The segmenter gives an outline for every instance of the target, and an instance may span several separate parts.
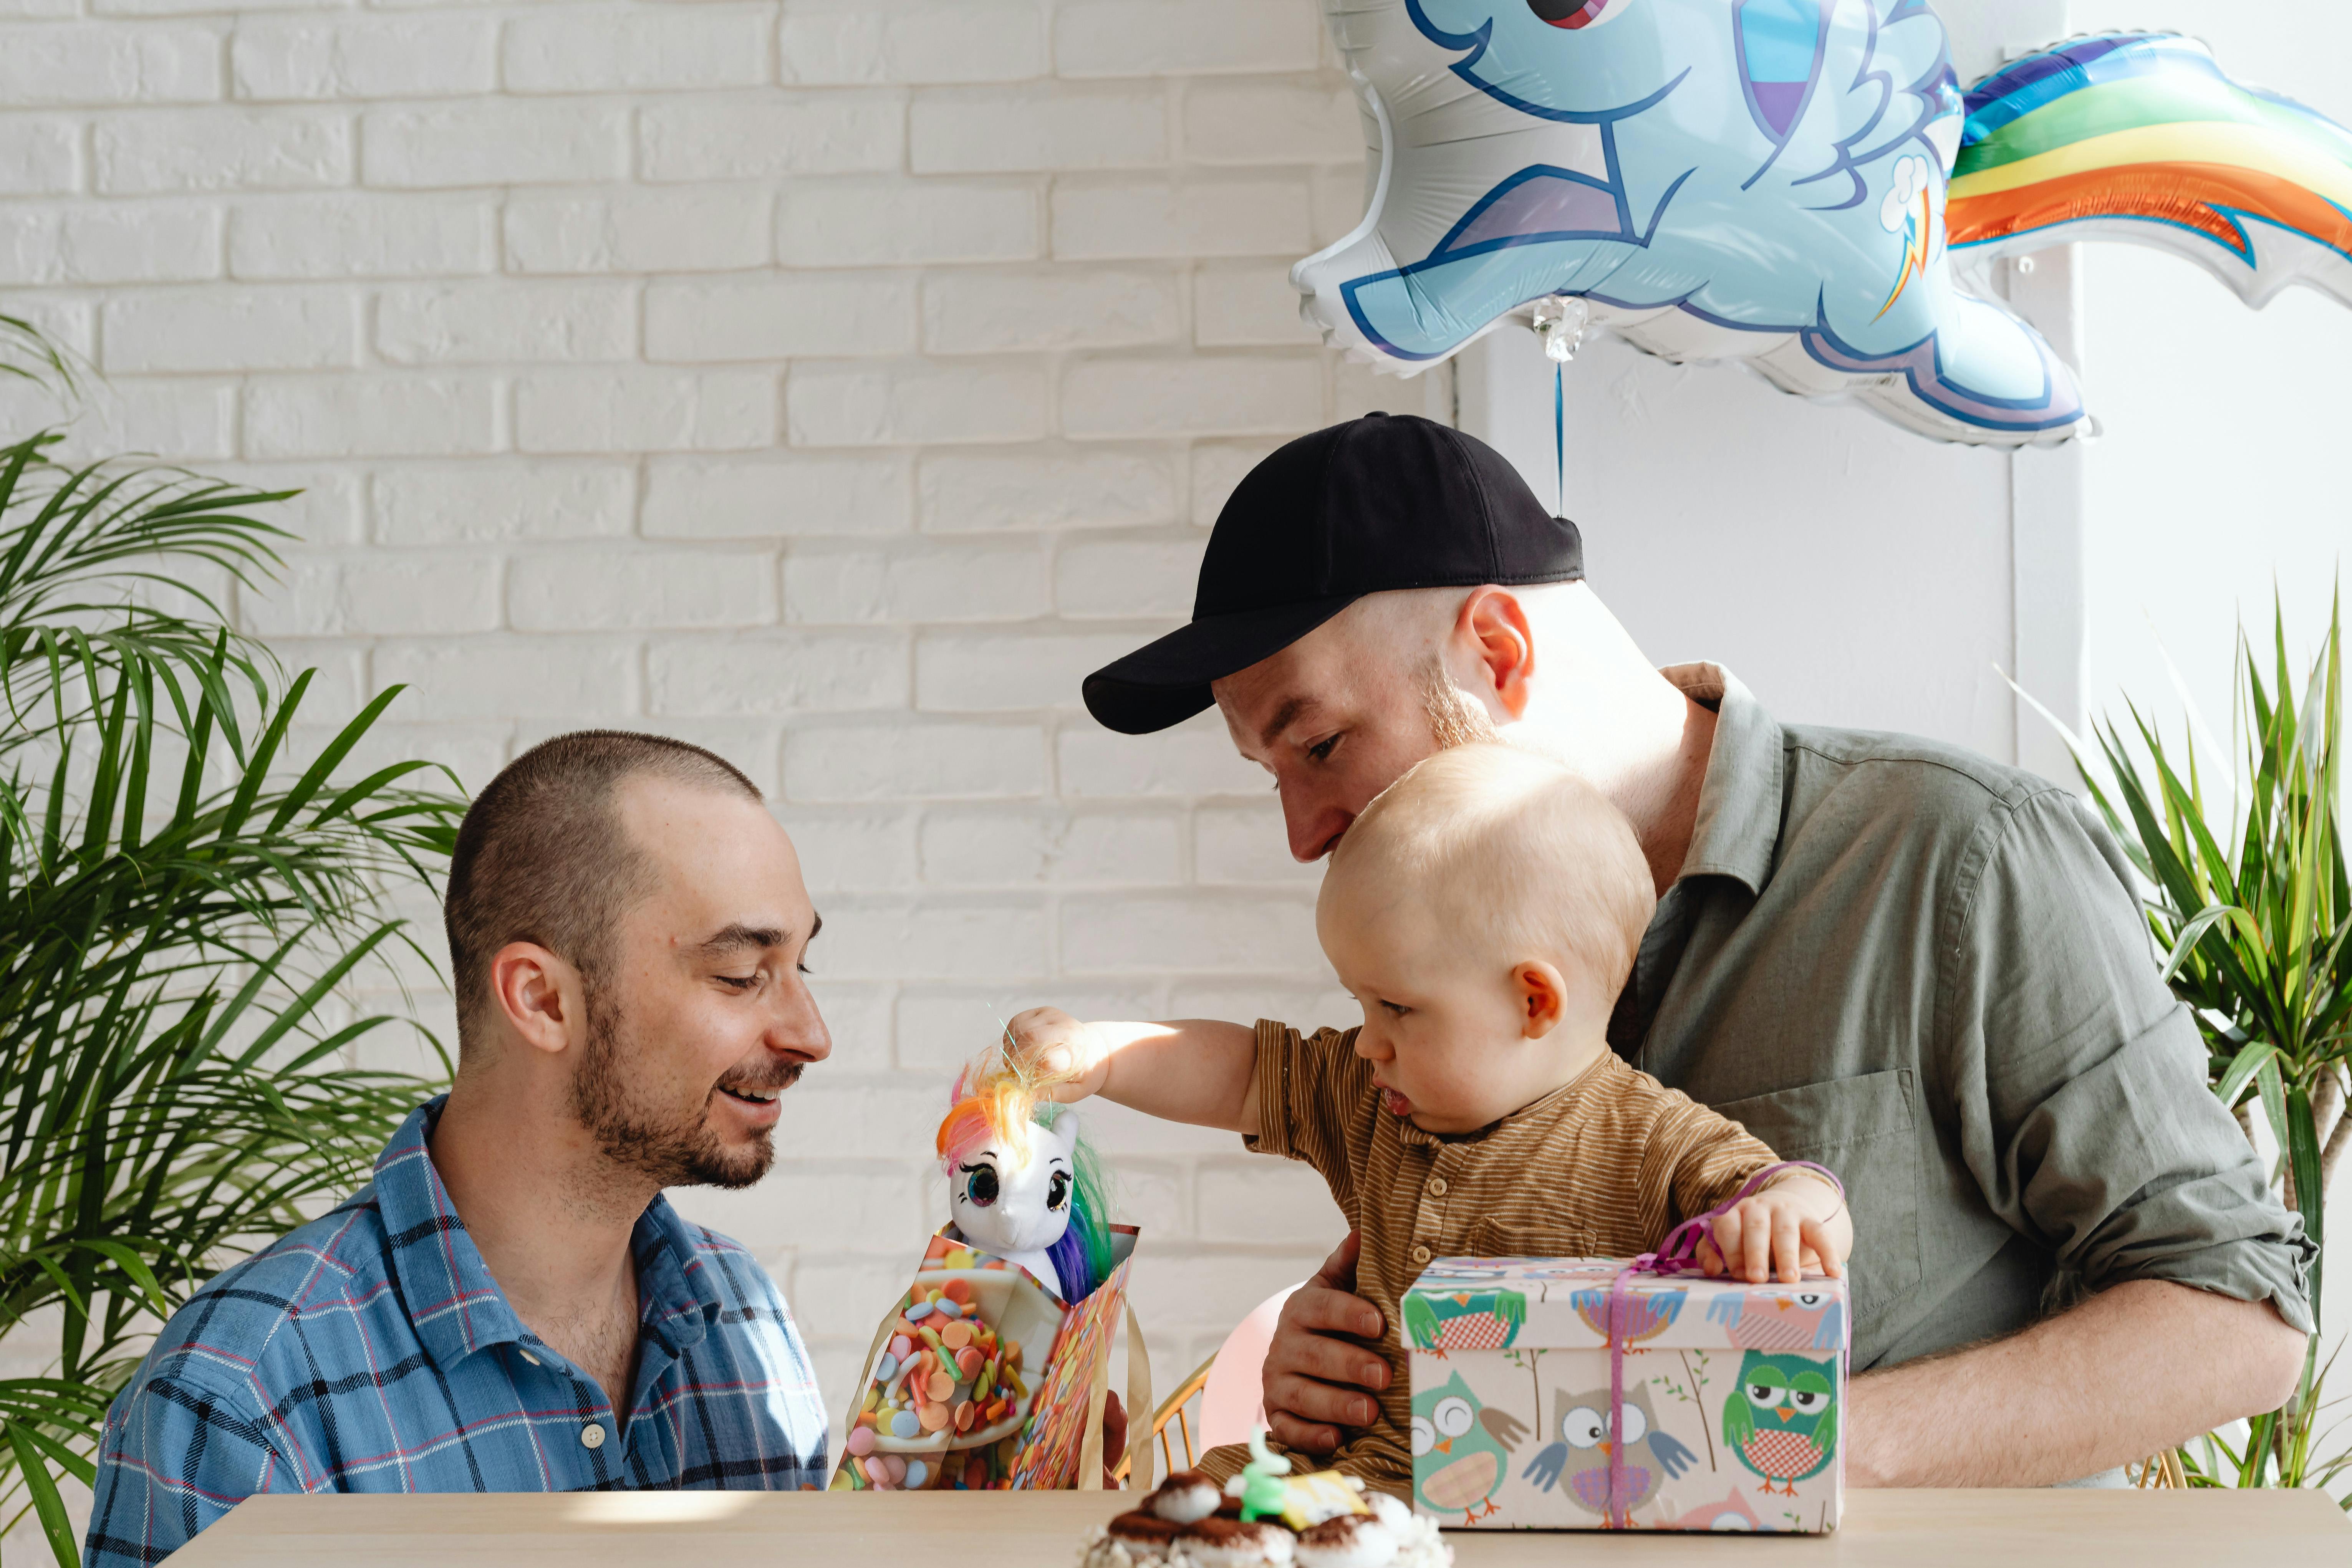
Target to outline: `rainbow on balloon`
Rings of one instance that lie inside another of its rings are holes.
[[[1950,247],[2011,252],[2092,237],[2154,240],[2200,264],[2256,306],[2294,282],[2305,282],[2352,305],[2352,132],[2298,102],[2230,80],[2200,42],[2171,34],[2108,34],[2075,39],[2020,60],[1978,84],[1965,97],[1966,121],[1949,185],[1946,219]]]

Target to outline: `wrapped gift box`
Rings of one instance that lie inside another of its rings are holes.
[[[1612,1428],[1612,1290],[1625,1259],[1453,1257],[1433,1261],[1403,1299],[1402,1316],[1411,1352],[1415,1508],[1447,1526],[1486,1529],[1643,1529],[1822,1532],[1837,1528],[1843,1493],[1842,1428],[1849,1320],[1843,1281],[1819,1278],[1793,1286],[1635,1274],[1623,1280],[1616,1316],[1622,1416]],[[1613,1507],[1611,1431],[1623,1433]]]

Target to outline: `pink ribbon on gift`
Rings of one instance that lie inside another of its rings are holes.
[[[1622,1502],[1626,1486],[1622,1436],[1625,1310],[1632,1301],[1624,1288],[1635,1275],[1669,1278],[1702,1271],[1696,1258],[1697,1246],[1707,1235],[1710,1222],[1758,1192],[1770,1176],[1790,1170],[1807,1170],[1824,1177],[1843,1197],[1845,1190],[1834,1173],[1815,1163],[1785,1160],[1756,1172],[1731,1198],[1675,1227],[1655,1251],[1636,1256],[1613,1276],[1606,1306],[1611,1372],[1607,1527],[1630,1529],[1629,1513]]]

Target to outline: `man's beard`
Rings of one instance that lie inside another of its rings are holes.
[[[636,1101],[628,1074],[633,1053],[623,1050],[622,1019],[585,975],[587,1036],[580,1069],[573,1075],[570,1093],[572,1112],[595,1139],[602,1152],[618,1167],[641,1173],[663,1187],[704,1185],[740,1190],[762,1179],[774,1160],[772,1132],[763,1132],[751,1146],[731,1150],[721,1142],[707,1119],[709,1100],[677,1119],[667,1120]],[[744,1089],[788,1089],[801,1076],[802,1063],[789,1062],[760,1075],[730,1075],[726,1086]]]
[[[1442,751],[1469,744],[1500,742],[1502,736],[1485,710],[1458,689],[1449,678],[1441,658],[1433,653],[1419,671],[1417,682],[1419,695],[1437,748]]]

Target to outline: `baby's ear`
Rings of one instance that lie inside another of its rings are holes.
[[[1537,1039],[1549,1035],[1562,1020],[1566,1008],[1565,984],[1559,970],[1547,961],[1530,960],[1520,963],[1512,973],[1511,981],[1521,1012],[1523,1038]]]

